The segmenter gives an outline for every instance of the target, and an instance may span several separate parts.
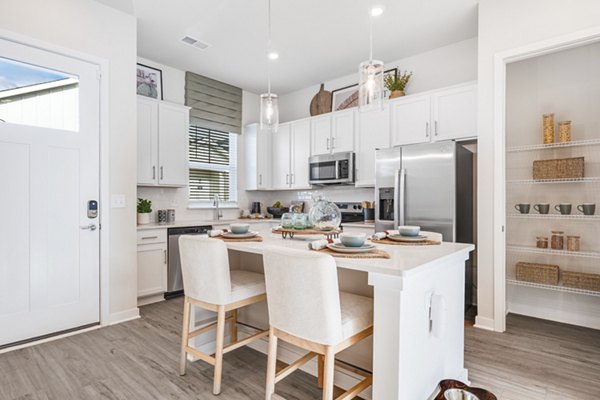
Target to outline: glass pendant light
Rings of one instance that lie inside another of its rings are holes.
[[[271,0],[268,0],[268,47],[267,52],[268,56],[267,67],[267,93],[261,94],[260,99],[260,129],[266,131],[277,132],[279,123],[278,98],[276,94],[271,93],[270,68],[270,61],[278,58],[277,53],[273,52],[271,48]]]
[[[365,111],[383,107],[384,87],[383,79],[384,71],[384,65],[382,61],[377,60],[373,60],[373,17],[380,15],[383,9],[379,8],[372,8],[370,14],[369,19],[370,23],[369,27],[370,35],[370,51],[369,60],[362,62],[359,66],[359,86],[358,103],[359,111]]]

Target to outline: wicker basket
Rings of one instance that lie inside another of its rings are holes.
[[[533,180],[556,179],[575,179],[584,177],[584,157],[578,157],[576,158],[557,159],[547,160],[537,160],[533,162]]]
[[[563,286],[574,288],[581,289],[596,291],[600,291],[600,274],[595,274],[567,271],[561,272]]]
[[[557,285],[559,280],[559,265],[554,265],[533,263],[521,262],[516,263],[516,280],[535,283],[553,285]]]

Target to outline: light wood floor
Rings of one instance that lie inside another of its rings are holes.
[[[182,304],[181,298],[141,308],[141,319],[0,355],[0,400],[69,399],[208,399],[235,400],[263,398],[266,356],[245,347],[225,355],[225,362],[222,394],[218,397],[212,396],[212,368],[204,362],[189,363],[187,376],[181,377],[177,375]],[[598,399],[600,392],[600,332],[511,315],[508,320],[508,332],[503,335],[466,327],[466,363],[473,384],[489,389],[502,400],[577,400]],[[289,400],[320,399],[320,392],[316,387],[316,379],[299,371],[277,385],[277,392]]]

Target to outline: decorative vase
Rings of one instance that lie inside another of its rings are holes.
[[[137,221],[138,225],[150,224],[150,219],[151,213],[138,213],[137,216]]]
[[[390,95],[389,98],[391,99],[404,96],[405,94],[405,92],[401,90],[393,90]]]
[[[324,89],[324,85],[325,84],[321,83],[319,92],[312,98],[310,105],[310,115],[313,116],[322,114],[327,113],[332,111],[332,94]]]
[[[325,199],[322,195],[317,196],[313,205],[309,213],[309,220],[316,230],[324,230],[324,231],[337,229],[341,222],[341,213],[338,207],[333,203]]]

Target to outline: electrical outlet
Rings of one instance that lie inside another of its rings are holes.
[[[114,194],[112,195],[111,196],[111,207],[114,208],[125,208],[126,206],[126,200],[125,195],[119,194]]]

